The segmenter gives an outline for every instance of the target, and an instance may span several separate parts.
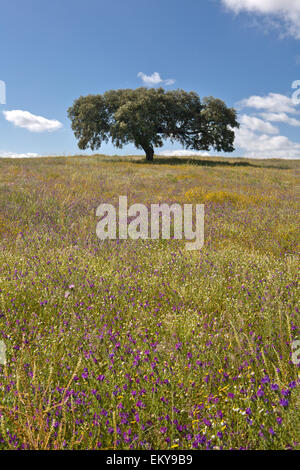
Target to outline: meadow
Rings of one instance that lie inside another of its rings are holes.
[[[300,369],[292,360],[292,343],[300,334],[299,295],[299,162],[290,160],[258,160],[214,158],[175,158],[155,157],[154,163],[146,163],[141,157],[91,156],[20,159],[0,159],[0,340],[6,344],[7,363],[0,366],[0,449],[300,449]],[[205,203],[205,244],[201,251],[185,251],[185,240],[99,241],[96,236],[96,207],[103,202],[117,204],[119,195],[127,195],[129,203]]]

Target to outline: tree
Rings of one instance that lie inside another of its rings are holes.
[[[146,159],[152,162],[154,154],[154,147],[161,147],[165,139],[169,138],[173,142],[178,140],[186,149],[201,150],[208,150],[212,148],[218,151],[232,152],[235,134],[233,129],[239,127],[235,109],[227,107],[223,101],[212,97],[204,98],[202,103],[197,93],[182,90],[166,91],[162,88],[142,88],[111,90],[101,95],[94,95],[82,96],[74,101],[73,106],[68,109],[68,115],[72,123],[72,127],[80,149],[85,149],[89,147],[93,150],[98,149],[103,142],[108,142],[110,138],[117,148],[122,148],[124,144],[132,143],[139,149],[143,149],[146,154]]]

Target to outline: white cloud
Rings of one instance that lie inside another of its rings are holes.
[[[54,131],[62,127],[62,125],[59,121],[55,120],[50,120],[43,117],[34,115],[27,111],[17,110],[13,110],[9,111],[2,111],[7,121],[11,122],[17,127],[24,128],[32,132],[39,132],[50,131],[48,132]]]
[[[236,136],[235,141],[236,146],[245,152],[244,156],[250,158],[271,158],[294,159],[300,158],[300,143],[297,143],[290,140],[285,136],[280,135],[276,136],[272,136],[265,134],[259,135],[246,127],[247,126],[241,126],[241,128],[235,131]]]
[[[280,94],[271,93],[265,97],[257,96],[252,96],[240,102],[240,105],[262,111],[259,115],[261,118],[245,114],[241,116],[240,121],[241,127],[235,131],[235,146],[239,149],[245,152],[244,156],[250,158],[270,158],[295,159],[300,158],[300,143],[291,141],[288,137],[281,135],[271,135],[274,134],[279,134],[279,129],[271,124],[270,122],[286,123],[295,126],[300,126],[300,121],[290,116],[286,113],[296,113],[295,104],[292,99]]]
[[[300,126],[300,120],[294,118],[289,116],[285,113],[261,113],[261,115],[266,121],[273,122],[278,122],[285,123],[287,124],[295,127]]]
[[[268,134],[277,134],[279,133],[279,129],[268,122],[256,117],[243,114],[239,120],[241,124],[245,126],[249,129],[253,131],[257,131]]]
[[[202,157],[206,156],[210,156],[209,152],[203,151],[183,150],[166,150],[158,152],[158,155],[165,156],[202,156]]]
[[[173,79],[169,79],[163,80],[158,72],[154,72],[153,74],[148,76],[142,72],[140,72],[136,75],[140,78],[141,78],[145,85],[149,86],[153,86],[161,84],[170,85],[174,84],[175,82],[175,80]]]
[[[266,96],[252,96],[248,98],[243,100],[238,104],[242,107],[254,108],[260,110],[265,110],[274,113],[291,113],[296,114],[295,104],[292,98],[286,96],[281,94],[274,93],[270,93]]]
[[[5,152],[1,152],[0,150],[0,158],[31,158],[40,157],[40,155],[36,153],[23,153]]]
[[[225,6],[237,13],[244,11],[257,14],[270,16],[273,18],[278,20],[282,23],[285,33],[294,36],[296,39],[300,39],[300,0],[221,0]]]

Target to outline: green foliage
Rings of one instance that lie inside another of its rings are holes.
[[[162,147],[164,139],[170,138],[172,142],[177,141],[188,149],[201,150],[208,150],[212,148],[219,151],[233,152],[234,128],[239,126],[236,117],[236,111],[232,108],[228,108],[223,101],[212,97],[204,98],[202,103],[197,93],[182,90],[166,91],[161,88],[156,89],[152,88],[148,89],[142,87],[137,89],[128,89],[110,90],[101,95],[90,95],[78,98],[68,110],[68,114],[80,149],[85,149],[89,147],[93,150],[97,149],[111,138],[114,145],[120,149],[125,144],[132,143],[139,149],[143,149],[148,160],[153,160],[154,147]]]

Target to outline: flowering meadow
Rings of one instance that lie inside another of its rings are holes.
[[[223,158],[157,158],[150,165],[139,157],[90,156],[20,159],[0,159],[0,340],[6,345],[6,364],[0,365],[0,449],[190,449],[300,449],[300,369],[292,359],[292,342],[300,336],[299,291],[299,203],[296,192],[300,165],[296,161],[227,159]],[[129,203],[205,203],[205,244],[201,251],[185,251],[185,240],[97,240],[95,210],[101,202],[117,204],[119,195],[127,195]]]

